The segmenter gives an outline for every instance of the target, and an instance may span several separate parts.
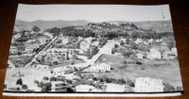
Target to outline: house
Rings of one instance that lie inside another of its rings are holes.
[[[147,54],[147,58],[152,60],[157,59],[161,59],[161,52],[156,48],[151,48],[149,52]]]
[[[158,42],[162,42],[164,40],[160,39],[156,39],[155,41]]]
[[[91,85],[81,84],[83,85],[79,85],[75,87],[77,93],[78,92],[102,92],[102,90],[98,89]]]
[[[37,64],[35,68],[43,70],[45,70],[49,69],[49,66],[47,65]]]
[[[164,87],[163,82],[161,79],[157,79],[146,77],[140,77],[135,79],[135,83],[134,92],[163,92]]]
[[[80,49],[84,52],[88,51],[90,47],[90,42],[89,42],[86,40],[82,40],[80,43]]]
[[[15,46],[10,46],[10,54],[13,55],[18,54],[19,51],[17,47]]]
[[[109,64],[103,63],[99,63],[101,64],[97,64],[90,67],[85,70],[87,72],[106,72],[111,71],[111,66]]]
[[[112,83],[107,83],[105,84],[106,88],[105,86],[105,92],[124,92],[125,90],[125,85],[116,84]]]
[[[21,33],[15,33],[13,36],[13,41],[14,41],[19,38],[21,37]]]
[[[74,53],[74,50],[76,49],[70,49],[56,48],[50,48],[52,49],[48,49],[46,52],[46,53],[57,54],[57,53],[63,55],[61,56],[65,57],[63,58],[68,60],[73,57]]]
[[[43,36],[38,36],[38,39],[37,40],[39,41],[40,45],[47,43],[49,40],[51,38],[45,35],[41,35]]]
[[[69,73],[71,74],[66,74],[62,75],[66,78],[64,79],[70,80],[79,79],[79,77],[73,73]]]
[[[59,67],[53,68],[52,73],[55,77],[64,75],[65,71],[70,70],[68,69],[72,69],[67,66],[61,66]]]
[[[36,42],[38,41],[32,42],[27,41],[29,42],[25,43],[25,52],[28,53],[33,53],[33,50],[39,48],[41,46],[37,43]]]
[[[143,59],[144,58],[144,54],[142,53],[136,53],[136,57],[139,59]]]
[[[134,42],[137,44],[141,43],[142,41],[143,43],[143,40],[139,38],[137,38]]]
[[[59,38],[62,42],[61,43],[65,45],[66,44],[69,42],[69,37],[67,36],[60,35]]]
[[[178,48],[175,47],[171,48],[171,52],[175,54],[175,56],[178,56],[177,49]]]
[[[93,46],[98,46],[99,45],[99,41],[94,41],[90,44]]]
[[[149,43],[153,43],[154,40],[153,39],[149,39],[148,41]]]
[[[61,81],[51,81],[51,86],[52,84],[51,91],[53,92],[58,91],[55,89],[59,88],[63,87],[61,86],[56,86],[62,84],[63,85],[63,82]]]
[[[164,52],[162,55],[163,59],[170,60],[171,59],[175,59],[177,56],[177,52],[175,52],[174,48],[173,50],[169,50]]]
[[[131,59],[127,58],[124,62],[126,64],[136,64],[136,60]]]

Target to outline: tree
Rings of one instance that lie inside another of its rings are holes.
[[[55,27],[46,31],[49,31],[47,32],[53,33],[54,36],[59,34],[61,31],[61,29],[57,27]]]
[[[40,28],[34,25],[32,29],[32,31],[37,32],[41,31],[40,30]]]

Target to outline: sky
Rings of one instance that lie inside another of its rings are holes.
[[[151,6],[147,5],[146,6],[136,5],[72,5],[66,4],[42,5],[35,5],[23,4],[19,4],[17,11],[17,14],[16,19],[17,19],[25,21],[46,20],[66,20],[70,21],[75,20],[85,20],[93,22],[112,21],[146,21],[165,20],[169,20],[171,19],[170,15],[169,6],[167,5],[155,5]]]

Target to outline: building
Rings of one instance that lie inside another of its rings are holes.
[[[36,64],[35,67],[36,69],[45,70],[49,69],[49,66],[48,65]]]
[[[139,59],[143,59],[145,57],[143,53],[136,53],[136,57]]]
[[[81,84],[83,85],[79,85],[75,87],[77,93],[78,92],[102,92],[102,90],[98,89],[91,85]]]
[[[174,59],[177,57],[177,53],[176,53],[173,51],[165,51],[162,55],[163,59],[169,60]]]
[[[155,79],[147,77],[138,77],[140,78],[136,78],[135,83],[134,91],[137,92],[163,92],[164,87],[163,82],[161,79]]]
[[[70,49],[56,48],[51,48],[50,50],[49,48],[46,52],[46,53],[51,54],[59,54],[63,56],[64,58],[64,59],[68,60],[73,57],[74,53],[74,50],[76,49]]]
[[[177,56],[178,56],[177,49],[178,48],[175,47],[171,48],[171,52],[175,54]]]
[[[105,86],[105,92],[124,92],[125,90],[125,85],[116,84],[112,83],[107,83],[105,84],[106,88]]]
[[[89,42],[86,40],[82,40],[80,43],[80,49],[84,52],[88,51],[90,47],[90,42]]]
[[[40,45],[47,43],[50,39],[50,37],[45,35],[41,35],[43,36],[38,36],[38,39],[37,40],[39,41]]]
[[[98,46],[99,45],[99,41],[94,41],[90,44],[93,46]]]
[[[10,55],[13,55],[18,54],[19,51],[17,47],[15,46],[10,46]]]
[[[86,69],[85,71],[88,72],[106,72],[111,71],[111,66],[109,64],[103,63],[99,63],[101,64],[97,64]]]
[[[156,48],[151,48],[149,52],[147,54],[147,58],[152,60],[157,59],[161,59],[161,52]]]
[[[60,41],[61,39],[61,43],[64,45],[68,43],[69,41],[69,37],[67,36],[60,35],[59,38]]]
[[[136,44],[142,43],[144,41],[142,39],[138,38],[134,41]]]

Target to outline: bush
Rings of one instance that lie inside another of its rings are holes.
[[[37,32],[41,31],[40,30],[40,28],[36,26],[33,26],[32,31]]]
[[[27,90],[28,88],[29,87],[25,84],[23,84],[22,87],[22,89]]]

